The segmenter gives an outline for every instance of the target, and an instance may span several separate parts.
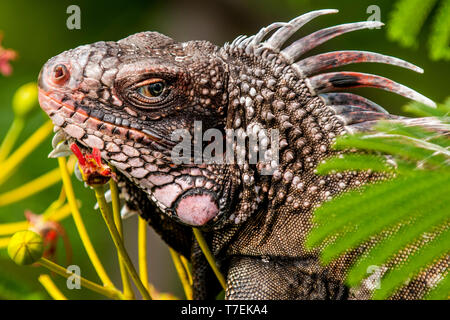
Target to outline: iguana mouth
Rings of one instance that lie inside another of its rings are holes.
[[[70,100],[61,101],[51,96],[52,95],[39,87],[39,102],[42,108],[49,116],[55,125],[62,128],[71,136],[78,140],[82,139],[86,134],[85,129],[89,128],[93,130],[127,139],[131,139],[137,142],[145,144],[150,144],[153,142],[159,143],[168,142],[157,134],[145,128],[145,132],[134,129],[129,126],[120,125],[116,124],[117,118],[115,118],[115,124],[104,117],[103,119],[90,115],[86,109],[82,107],[78,107]],[[103,149],[103,145],[99,139],[91,138],[95,141],[85,142],[88,146]],[[68,119],[73,119],[72,123],[67,122]],[[84,129],[82,125],[86,127]]]

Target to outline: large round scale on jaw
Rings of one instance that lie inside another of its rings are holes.
[[[215,217],[219,213],[219,209],[215,199],[212,194],[206,193],[192,193],[182,197],[178,202],[175,209],[176,214],[181,221],[187,224],[194,226],[200,226],[204,225],[209,221]]]

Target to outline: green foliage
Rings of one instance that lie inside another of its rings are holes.
[[[31,288],[23,281],[17,281],[17,279],[13,279],[9,274],[2,272],[0,275],[0,299],[5,300],[3,299],[8,299],[12,300],[15,299],[20,300],[18,299],[29,300],[41,300],[47,297],[41,292],[35,291]]]
[[[437,116],[424,120],[379,122],[374,133],[352,135],[341,137],[336,141],[335,148],[339,150],[364,149],[365,154],[348,153],[328,160],[319,166],[318,174],[326,174],[332,172],[360,170],[369,170],[386,173],[387,179],[350,191],[324,204],[316,210],[314,218],[315,225],[306,242],[309,247],[322,247],[321,258],[324,263],[328,263],[345,253],[369,241],[376,241],[365,254],[360,256],[348,272],[347,283],[351,286],[356,286],[368,276],[367,272],[371,266],[385,266],[394,260],[402,250],[415,246],[404,263],[388,270],[381,279],[380,288],[374,292],[373,299],[385,299],[392,295],[408,281],[449,253],[450,236],[449,231],[450,217],[449,213],[450,175],[450,119],[448,115],[450,107],[450,100],[440,106],[437,110],[415,103],[405,106],[406,110],[422,116]],[[439,283],[425,298],[431,299],[448,299],[450,284],[446,273]],[[428,235],[429,241],[422,240]]]
[[[417,38],[427,19],[431,12],[438,2],[437,0],[398,0],[392,13],[388,26],[388,36],[393,40],[397,41],[402,45],[406,47],[418,47]],[[437,13],[434,18],[430,32],[429,41],[430,57],[434,60],[444,59],[445,60],[450,60],[450,50],[449,46],[450,36],[450,0],[443,0],[439,2]]]
[[[450,0],[444,0],[441,5],[440,9],[435,18],[433,26],[433,31],[431,34],[429,39],[430,53],[432,59],[435,60],[441,59],[450,60],[450,50],[449,46],[450,36]]]

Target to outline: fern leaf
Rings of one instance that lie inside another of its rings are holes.
[[[411,102],[404,106],[403,109],[404,111],[409,112],[419,117],[443,117],[450,116],[450,97],[447,102],[438,106],[438,108],[431,108],[418,102]]]
[[[430,57],[434,60],[444,59],[445,60],[450,60],[450,48],[449,44],[450,40],[450,0],[443,0],[440,6],[433,23],[432,30],[429,40],[430,50]]]
[[[359,170],[370,170],[378,172],[384,172],[390,170],[390,167],[386,163],[384,159],[378,156],[371,155],[353,154],[346,154],[341,157],[334,157],[323,163],[318,166],[317,169],[318,174],[322,174],[323,175],[331,173],[334,171]]]
[[[419,104],[413,106],[410,110],[423,115],[433,115],[433,118],[403,119],[380,122],[374,127],[375,133],[352,135],[338,138],[335,144],[335,149],[342,150],[356,149],[365,150],[365,154],[352,153],[329,159],[318,167],[319,174],[328,174],[336,171],[371,170],[386,173],[386,179],[345,193],[321,205],[315,212],[313,220],[314,226],[306,242],[308,248],[321,247],[321,259],[325,264],[357,247],[362,253],[350,269],[346,281],[351,286],[356,286],[366,279],[368,267],[375,265],[390,267],[381,280],[381,289],[374,293],[374,299],[383,299],[392,295],[404,285],[408,279],[414,279],[419,273],[430,272],[430,265],[443,274],[433,274],[429,281],[440,281],[433,291],[428,293],[427,298],[432,299],[448,297],[449,284],[447,271],[443,271],[442,259],[444,254],[448,254],[450,219],[449,211],[450,177],[450,130],[448,114],[450,99],[444,105],[440,105],[437,113]],[[434,240],[426,242],[423,237],[429,234]],[[392,161],[386,162],[386,153]],[[390,163],[396,163],[397,167],[391,167]],[[428,290],[433,290],[432,282]]]
[[[365,198],[368,202],[376,201],[377,203],[369,204],[358,210],[362,218],[355,219],[353,215],[349,213],[349,221],[344,227],[358,232],[352,232],[343,237],[339,237],[322,251],[322,257],[325,264],[349,249],[354,248],[366,240],[376,235],[390,226],[396,224],[407,217],[411,217],[419,213],[414,211],[421,207],[420,214],[425,214],[429,212],[428,204],[438,202],[448,194],[449,189],[440,190],[436,190],[437,187],[441,187],[448,180],[449,176],[431,176],[425,174],[420,177],[409,177],[406,181],[411,185],[404,190],[394,189],[395,195],[390,195],[382,202],[378,197],[370,198],[367,190]],[[385,189],[387,183],[371,186],[375,188]],[[334,231],[342,232],[342,229],[336,230],[336,226],[333,226]],[[357,210],[357,208],[347,208],[347,210]],[[334,225],[334,221],[330,224]]]
[[[395,289],[404,284],[406,274],[410,280],[415,277],[423,268],[428,266],[433,261],[437,258],[449,253],[448,252],[448,246],[442,244],[450,244],[450,229],[446,229],[435,238],[430,241],[423,246],[420,251],[416,251],[411,254],[407,262],[399,267],[391,271],[381,280],[380,289],[376,291],[373,298],[376,299],[386,299],[393,293]]]
[[[369,250],[364,258],[359,260],[349,272],[347,282],[351,286],[355,286],[366,277],[368,268],[373,265],[381,266],[410,243],[412,243],[428,231],[433,229],[434,227],[448,224],[449,222],[447,203],[441,199],[438,203],[431,204],[430,209],[412,222],[403,224],[396,233],[387,237],[376,246]]]
[[[357,191],[350,192],[343,195],[343,196],[325,204],[316,210],[314,220],[319,226],[311,232],[308,243],[312,245],[320,244],[330,234],[341,231],[346,227],[350,226],[353,221],[361,221],[365,217],[374,218],[374,213],[383,212],[386,207],[400,205],[411,192],[416,196],[421,194],[434,185],[435,181],[429,179],[428,174],[418,174],[415,178],[395,179],[381,184],[366,186],[363,193],[364,197],[355,198],[354,196]],[[382,202],[378,199],[384,199]]]
[[[445,299],[449,300],[450,298],[450,277],[448,276],[447,276],[438,283],[438,285],[425,296],[425,299],[430,300],[434,300]]]
[[[388,35],[391,39],[399,42],[406,47],[416,47],[417,43],[416,39],[426,19],[437,1],[438,0],[398,0],[394,10],[392,13],[388,26]]]
[[[408,159],[419,161],[425,161],[432,165],[441,165],[443,160],[441,153],[447,154],[450,152],[444,148],[436,148],[436,145],[430,144],[425,141],[409,139],[405,136],[376,133],[377,134],[366,135],[362,134],[346,136],[336,140],[334,147],[341,150],[356,148],[357,149],[376,151],[396,155]]]

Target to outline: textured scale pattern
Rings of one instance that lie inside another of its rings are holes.
[[[379,119],[410,120],[392,115],[375,103],[353,93],[339,92],[359,87],[372,87],[390,91],[433,106],[432,101],[411,89],[383,77],[355,72],[327,72],[332,68],[353,63],[370,62],[390,64],[421,72],[420,68],[399,59],[366,51],[339,51],[304,57],[308,51],[328,40],[347,32],[380,26],[379,22],[364,22],[345,24],[321,30],[284,46],[297,30],[316,17],[337,12],[337,10],[320,10],[304,14],[286,23],[278,22],[260,30],[255,36],[241,36],[221,48],[204,41],[177,42],[156,32],[142,32],[116,42],[100,42],[67,51],[49,60],[42,69],[39,80],[41,106],[53,121],[59,136],[78,143],[80,147],[100,149],[102,158],[118,169],[119,187],[128,209],[140,213],[171,247],[190,259],[194,274],[194,298],[199,299],[213,299],[221,289],[192,234],[191,225],[201,228],[227,280],[226,298],[231,299],[368,299],[373,289],[369,278],[358,288],[349,289],[343,283],[349,264],[374,243],[367,243],[324,268],[319,262],[317,251],[307,251],[303,243],[312,225],[311,219],[314,208],[345,191],[386,177],[369,172],[349,172],[320,176],[315,173],[316,166],[326,158],[336,153],[329,148],[337,136],[367,130]],[[169,138],[173,131],[180,128],[186,129],[195,137],[195,121],[201,121],[203,131],[217,129],[223,132],[233,128],[237,139],[231,144],[236,155],[245,154],[243,161],[229,164],[211,163],[176,163],[170,156],[176,143]],[[393,298],[414,299],[422,297],[433,284],[429,279],[447,271],[449,261],[447,257],[423,272]],[[268,139],[276,130],[279,134],[279,163],[262,159],[253,160],[248,144],[237,143],[239,137],[258,137],[270,160],[274,140]],[[159,80],[165,86],[161,96],[144,98],[137,93],[140,87]],[[407,251],[401,253],[382,270],[402,263],[408,255]],[[271,175],[264,174],[265,169],[271,171]]]

